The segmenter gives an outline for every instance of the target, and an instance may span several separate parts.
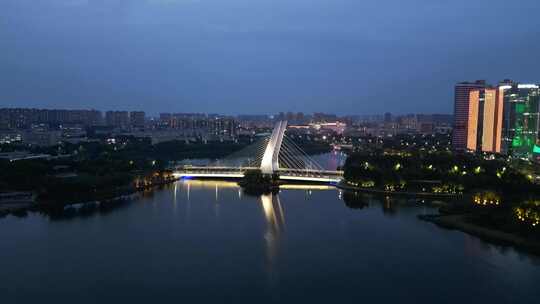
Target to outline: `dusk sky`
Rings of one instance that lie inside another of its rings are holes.
[[[454,83],[463,80],[486,79],[491,82],[509,78],[525,82],[540,82],[540,0],[534,0],[276,0],[0,0],[0,107],[82,108],[144,110],[151,114],[162,112],[204,112],[234,114],[257,114],[283,111],[328,112],[340,114],[407,113],[452,113]]]

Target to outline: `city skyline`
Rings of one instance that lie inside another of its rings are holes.
[[[485,79],[489,82],[507,78],[526,83],[538,81],[539,61],[530,59],[540,50],[538,35],[537,1],[521,0],[518,9],[508,9],[507,1],[473,2],[461,0],[448,3],[419,0],[407,6],[396,0],[387,0],[382,7],[379,1],[364,1],[360,4],[350,0],[328,3],[323,0],[307,1],[189,1],[53,0],[49,1],[7,0],[0,3],[0,36],[4,37],[3,55],[0,61],[3,71],[0,77],[0,103],[5,107],[78,108],[82,105],[101,110],[139,109],[157,115],[156,108],[169,109],[174,112],[197,112],[235,114],[256,114],[292,111],[329,112],[339,114],[385,113],[390,107],[394,113],[451,113],[453,105],[453,84],[464,79]]]
[[[477,299],[490,304],[537,301],[540,276],[540,55],[540,0],[83,0],[0,0],[0,249],[1,303],[145,303],[149,301],[191,303],[469,303]]]
[[[43,111],[95,111],[100,112],[104,117],[107,112],[144,112],[148,118],[158,118],[162,114],[170,114],[211,115],[209,116],[215,115],[236,117],[247,116],[265,116],[270,117],[282,114],[303,114],[307,115],[322,114],[336,115],[338,117],[358,117],[379,116],[383,117],[386,113],[395,116],[420,115],[454,115],[453,111],[447,112],[415,112],[413,111],[400,113],[388,111],[369,113],[346,113],[342,114],[335,112],[305,111],[284,111],[255,113],[251,112],[245,112],[231,113],[223,112],[181,111],[171,111],[167,110],[159,111],[152,111],[148,112],[138,108],[130,108],[128,107],[116,109],[105,108],[101,109],[90,107],[83,107],[85,106],[71,108],[63,107],[59,108],[55,107],[11,106],[0,106],[0,110],[5,109],[25,109]]]

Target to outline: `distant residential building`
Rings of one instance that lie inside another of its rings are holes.
[[[159,127],[163,128],[167,128],[171,127],[172,121],[172,114],[170,113],[160,113],[158,124]]]
[[[327,122],[325,123],[317,123],[311,124],[312,127],[317,130],[328,130],[340,135],[343,134],[347,126],[345,123],[337,122]]]
[[[108,126],[112,126],[112,127],[124,129],[128,127],[130,122],[129,117],[129,113],[126,111],[107,111],[106,114],[105,119],[107,127]]]
[[[51,126],[58,126],[63,124],[72,123],[82,124],[86,126],[94,126],[102,124],[102,112],[95,110],[63,110],[55,109],[51,110],[47,109],[17,108],[2,108],[0,111],[0,128],[9,129],[27,129],[33,124],[47,124]]]
[[[237,133],[238,125],[234,118],[228,117],[217,117],[210,120],[208,129],[209,133],[215,136],[222,137],[236,137]]]
[[[249,129],[266,128],[272,128],[274,124],[274,123],[271,118],[267,115],[241,115],[237,116],[238,123],[241,128],[249,130]]]
[[[338,120],[338,119],[337,115],[333,114],[319,113],[314,113],[313,116],[313,121],[314,123],[323,122],[334,122]]]
[[[393,118],[391,113],[388,112],[384,114],[384,121],[385,123],[389,123],[393,121],[393,119],[391,118]]]
[[[454,119],[454,116],[450,114],[432,114],[431,117],[433,123],[438,126],[442,126],[451,127],[453,123]]]
[[[54,131],[37,129],[33,129],[23,133],[23,143],[31,145],[39,146],[43,147],[52,146],[56,145],[60,143],[62,139],[60,131]]]
[[[399,124],[398,128],[404,132],[401,133],[409,133],[416,132],[418,127],[418,120],[417,115],[411,114],[407,114],[409,115],[405,115],[398,118],[398,124]]]
[[[129,116],[130,120],[131,127],[139,128],[143,128],[145,125],[145,121],[146,117],[145,112],[141,111],[132,111]]]
[[[159,125],[160,125],[162,129],[172,129],[177,130],[186,137],[202,137],[206,139],[227,139],[236,137],[238,134],[239,125],[237,120],[231,117],[214,114],[190,113],[161,113]]]
[[[62,126],[60,129],[61,133],[61,140],[62,142],[66,142],[74,144],[77,144],[83,142],[87,142],[88,140],[86,128],[82,125],[78,124],[67,124]]]
[[[275,122],[276,121],[281,121],[285,120],[289,122],[291,124],[304,124],[309,122],[309,117],[303,113],[301,112],[293,113],[295,112],[281,112],[278,114],[273,116]],[[329,114],[317,113],[316,112],[314,116],[319,116],[316,118],[314,118],[314,120],[319,121],[324,121],[324,117],[328,116],[328,115],[332,116]]]
[[[21,132],[19,131],[12,131],[9,130],[5,131],[0,131],[0,144],[7,144],[18,143],[22,142],[23,137]]]
[[[417,127],[418,133],[425,134],[430,134],[434,133],[435,129],[435,126],[433,122],[425,122],[425,121],[417,124]]]

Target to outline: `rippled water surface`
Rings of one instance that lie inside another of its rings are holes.
[[[3,303],[37,303],[47,299],[56,303],[94,303],[117,302],[138,303],[172,300],[196,303],[237,302],[370,302],[447,303],[479,301],[489,303],[535,303],[539,294],[540,264],[538,259],[512,250],[493,246],[460,232],[445,230],[417,219],[416,215],[436,211],[424,203],[342,193],[331,187],[285,186],[279,194],[259,197],[245,196],[235,183],[228,182],[191,180],[178,182],[163,189],[148,193],[139,199],[110,210],[74,210],[54,216],[35,214],[22,218],[9,216],[0,220],[0,296]]]

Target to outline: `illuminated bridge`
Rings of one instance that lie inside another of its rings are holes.
[[[219,160],[206,166],[180,166],[175,169],[174,175],[179,178],[217,178],[221,179],[234,178],[242,178],[247,170],[259,169],[265,174],[278,174],[280,179],[286,181],[312,182],[325,183],[337,183],[343,178],[343,171],[332,171],[324,169],[308,155],[292,140],[285,135],[287,124],[286,120],[278,122],[270,135],[263,138],[251,145],[221,160]]]

